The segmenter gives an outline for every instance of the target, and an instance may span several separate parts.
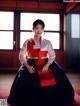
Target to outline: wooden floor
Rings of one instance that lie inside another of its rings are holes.
[[[72,85],[75,90],[80,89],[80,74],[72,73],[66,73],[66,74]]]
[[[11,86],[16,74],[0,74],[0,98],[4,98],[5,97],[6,98],[9,94]]]

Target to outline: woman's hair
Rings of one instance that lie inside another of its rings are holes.
[[[34,21],[33,24],[33,30],[39,23],[41,25],[44,30],[45,25],[43,21],[40,19],[38,19]]]

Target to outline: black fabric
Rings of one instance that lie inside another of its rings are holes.
[[[57,85],[56,86],[42,87],[40,86],[40,82],[39,77],[37,73],[37,70],[34,74],[30,74],[26,67],[21,67],[17,73],[14,81],[11,88],[10,94],[7,100],[8,103],[11,104],[15,104],[17,106],[61,106],[70,105],[72,106],[74,101],[74,92],[72,87],[68,79],[62,69],[57,63],[53,62],[50,66],[50,70],[51,69],[54,76],[57,82]],[[36,71],[36,66],[34,60],[29,59],[28,62],[31,65],[35,68]]]

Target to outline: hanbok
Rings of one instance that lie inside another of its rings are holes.
[[[74,102],[74,91],[70,82],[65,74],[64,70],[62,68],[55,60],[56,55],[55,54],[54,50],[50,41],[45,39],[42,39],[40,45],[35,42],[33,38],[26,40],[24,44],[23,45],[22,49],[20,50],[19,57],[20,61],[22,65],[18,71],[12,85],[9,96],[8,97],[7,102],[10,104],[15,104],[15,106],[72,106]],[[24,65],[25,61],[26,62],[30,65],[34,67],[35,73],[33,73],[31,74],[28,69]],[[46,63],[50,64],[49,65],[49,69],[44,72],[43,73],[43,68]],[[42,58],[43,57],[45,58]]]

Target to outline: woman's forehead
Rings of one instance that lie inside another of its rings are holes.
[[[34,27],[38,27],[41,28],[44,27],[40,24],[38,24]]]

